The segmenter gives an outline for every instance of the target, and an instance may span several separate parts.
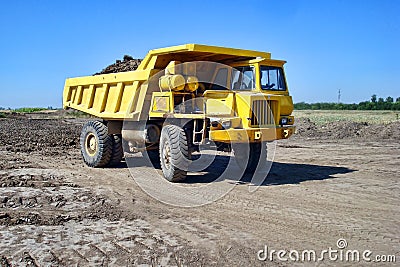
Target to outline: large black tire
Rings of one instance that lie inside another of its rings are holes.
[[[235,144],[233,149],[235,158],[237,163],[239,167],[247,173],[253,173],[257,168],[260,162],[260,167],[262,167],[261,163],[262,164],[266,164],[267,158],[267,148],[265,142],[261,143],[257,143],[239,144]]]
[[[190,156],[188,143],[186,133],[181,127],[173,125],[167,125],[162,128],[161,134],[159,150],[160,156],[160,163],[164,176],[168,181],[172,182],[176,182],[183,181],[186,177],[189,164]]]
[[[86,164],[91,167],[102,167],[108,165],[111,159],[112,153],[112,139],[108,134],[108,130],[106,125],[99,121],[89,121],[83,126],[80,138],[81,154],[82,152],[83,159]]]
[[[124,155],[124,153],[122,145],[122,138],[120,134],[114,134],[111,136],[112,144],[112,155],[110,160],[109,165],[112,166],[120,164]]]

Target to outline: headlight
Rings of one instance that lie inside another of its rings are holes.
[[[282,125],[286,125],[288,122],[288,118],[281,118],[280,121],[281,126]]]
[[[228,129],[231,128],[231,121],[224,121],[222,122],[221,123],[221,124],[224,129]]]
[[[211,124],[212,127],[217,128],[219,124],[219,122],[217,121],[212,121]]]

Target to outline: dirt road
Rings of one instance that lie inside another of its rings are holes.
[[[81,120],[32,120],[18,117],[18,119],[0,119],[0,266],[133,266],[140,265],[241,266],[292,265],[297,262],[280,261],[275,254],[273,260],[259,261],[256,253],[267,245],[269,250],[299,250],[311,249],[319,252],[330,247],[337,249],[337,241],[341,238],[347,241],[347,250],[372,250],[372,258],[378,254],[399,256],[400,246],[400,183],[400,143],[395,135],[381,141],[367,134],[332,137],[323,128],[320,132],[306,121],[300,122],[300,132],[291,139],[278,143],[275,160],[268,178],[256,192],[249,193],[249,184],[246,179],[221,199],[211,204],[195,208],[182,208],[169,206],[154,199],[142,191],[133,180],[127,167],[123,163],[116,168],[94,169],[86,167],[81,160],[78,143]],[[336,265],[345,263],[325,258],[325,265]],[[362,133],[368,131],[361,126],[355,130]],[[231,182],[225,179],[220,186]],[[211,169],[220,167],[217,162]]]

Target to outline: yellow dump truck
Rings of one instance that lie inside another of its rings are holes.
[[[121,161],[125,152],[140,152],[152,156],[153,160],[159,161],[164,177],[171,182],[182,181],[186,177],[192,154],[199,150],[199,146],[211,143],[219,150],[233,151],[238,164],[243,169],[249,172],[254,171],[260,162],[265,161],[266,142],[288,138],[294,131],[293,104],[288,89],[283,67],[286,61],[271,59],[271,53],[248,50],[193,44],[187,44],[158,49],[150,50],[146,56],[135,71],[71,78],[66,80],[63,95],[63,107],[81,111],[100,118],[84,124],[80,139],[81,150],[84,161],[88,166],[97,167],[112,165]],[[249,152],[243,153],[246,148]]]

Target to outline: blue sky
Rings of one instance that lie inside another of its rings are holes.
[[[46,106],[61,107],[62,90],[65,78],[93,74],[126,54],[141,58],[151,49],[186,43],[197,43],[266,51],[271,52],[273,58],[287,60],[286,73],[290,91],[295,102],[336,102],[339,87],[342,92],[342,102],[348,103],[368,100],[373,93],[383,97],[400,97],[400,1],[395,0],[369,1],[283,1],[153,1],[126,1],[120,0],[72,1],[15,0],[11,1],[2,1],[0,11],[0,79],[0,107]]]

